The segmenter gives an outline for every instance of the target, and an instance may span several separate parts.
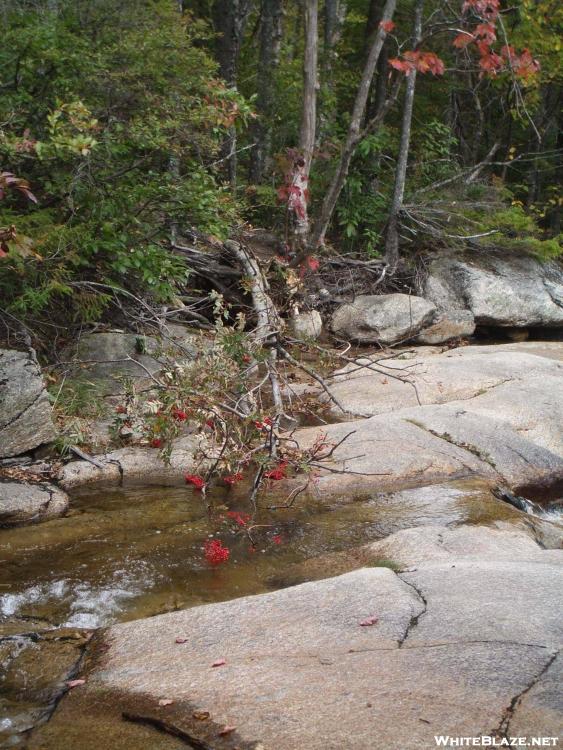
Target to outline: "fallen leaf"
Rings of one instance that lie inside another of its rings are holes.
[[[218,732],[219,737],[220,736],[225,736],[235,731],[236,730],[236,726],[232,725],[226,725],[223,729]]]
[[[210,713],[207,711],[195,711],[193,714],[193,718],[199,721],[205,721],[210,718]]]
[[[226,664],[226,660],[224,659],[219,659],[212,663],[214,664],[210,665],[214,668],[222,666]]]
[[[173,704],[175,702],[171,699],[161,699],[158,701],[158,705],[162,707],[168,706]]]
[[[87,680],[83,679],[74,679],[76,680],[71,680],[66,683],[68,688],[72,688],[80,686],[85,684]]]
[[[188,640],[187,638],[183,638],[179,637],[175,639],[175,643],[179,644],[183,644],[187,642]]]
[[[363,627],[375,625],[378,621],[378,617],[374,616],[365,619],[358,624]]]

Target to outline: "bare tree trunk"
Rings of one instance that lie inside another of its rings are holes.
[[[397,267],[399,259],[399,218],[403,203],[408,160],[416,79],[416,70],[414,69],[407,74],[407,83],[405,92],[400,144],[396,170],[394,190],[387,227],[385,242],[385,257],[390,275],[394,273]],[[422,20],[424,0],[416,0],[413,36],[413,50],[419,45],[422,34]]]
[[[346,0],[325,0],[324,11],[324,44],[322,65],[323,105],[319,127],[319,132],[317,140],[321,140],[334,120],[336,114],[335,110],[333,68],[336,57],[336,48],[341,37],[343,24],[346,16],[347,6]]]
[[[256,144],[251,155],[250,180],[256,184],[261,182],[267,167],[267,161],[271,153],[272,131],[272,118],[275,104],[274,75],[279,63],[282,35],[282,19],[283,13],[282,0],[262,0],[261,11],[259,61],[257,79],[257,111],[259,118],[254,129],[254,137]]]
[[[317,72],[318,62],[318,0],[304,0],[305,44],[303,72],[303,102],[299,141],[299,148],[304,159],[307,175],[310,169],[316,134],[316,120],[318,76]]]
[[[318,75],[317,71],[318,63],[318,0],[304,0],[305,44],[303,72],[303,99],[302,114],[299,138],[299,147],[300,155],[295,161],[293,169],[292,184],[294,195],[290,203],[296,207],[294,214],[295,219],[294,232],[294,248],[299,255],[307,241],[309,233],[308,200],[308,186],[309,176],[316,136],[317,100]]]
[[[236,87],[236,77],[239,54],[246,25],[254,0],[215,0],[213,10],[215,29],[219,34],[216,47],[216,56],[218,61],[221,76],[229,86]],[[227,162],[229,180],[234,191],[236,185],[236,172],[237,168],[236,149],[236,131],[233,126],[223,147],[223,154]]]
[[[315,224],[310,243],[311,250],[323,243],[326,233],[339,197],[346,180],[351,160],[357,145],[362,138],[361,125],[365,111],[371,84],[377,64],[384,43],[386,32],[380,24],[373,39],[365,65],[355,100],[346,141],[341,152],[340,160],[328,190],[325,195],[319,216]],[[392,20],[396,5],[396,0],[386,0],[382,15],[382,21]]]

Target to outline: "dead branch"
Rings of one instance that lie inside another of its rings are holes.
[[[224,246],[237,260],[249,282],[253,305],[257,318],[257,325],[254,332],[254,337],[262,340],[263,344],[271,346],[266,362],[268,369],[277,419],[284,413],[283,401],[276,367],[277,351],[273,345],[277,343],[278,333],[282,326],[282,322],[268,293],[269,287],[267,280],[261,270],[257,260],[242,244],[234,241],[226,241]]]

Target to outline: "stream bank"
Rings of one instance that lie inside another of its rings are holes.
[[[98,658],[112,651],[115,633],[129,632],[144,645],[145,660],[156,660],[161,639],[141,640],[146,624],[177,611],[179,618],[214,607],[212,621],[233,618],[227,605],[253,608],[280,589],[289,592],[276,616],[281,626],[271,629],[272,644],[286,638],[281,613],[303,599],[301,584],[344,574],[342,585],[323,580],[308,584],[324,604],[316,606],[320,621],[332,611],[332,586],[336,586],[344,608],[350,581],[366,594],[363,617],[371,615],[370,591],[389,585],[402,602],[402,585],[418,587],[404,572],[418,561],[412,555],[426,549],[424,564],[443,564],[446,530],[459,528],[466,541],[447,552],[465,572],[458,591],[481,587],[494,576],[494,598],[505,587],[507,599],[490,626],[500,632],[511,600],[519,607],[540,606],[526,584],[524,594],[510,571],[518,559],[519,575],[547,573],[555,588],[562,538],[557,512],[550,519],[527,514],[493,496],[491,490],[500,485],[516,491],[525,484],[543,494],[563,477],[560,394],[563,344],[533,342],[511,345],[440,350],[423,348],[385,362],[389,376],[363,369],[337,372],[331,380],[346,411],[322,430],[333,443],[350,433],[312,486],[291,509],[260,512],[256,520],[264,525],[250,545],[246,532],[220,515],[248,513],[238,492],[216,489],[208,497],[212,514],[200,496],[177,481],[190,468],[197,438],[187,435],[177,443],[170,467],[163,468],[155,451],[134,446],[96,456],[97,464],[77,460],[63,467],[58,480],[71,497],[67,514],[36,525],[2,530],[0,538],[2,564],[1,599],[3,667],[11,677],[0,686],[6,716],[0,736],[7,747],[27,742],[25,729],[47,717],[80,664],[80,675],[91,687],[77,686],[65,697],[49,723],[32,735],[29,746],[56,750],[68,742],[98,750],[110,739],[116,748],[129,748],[142,741],[164,748],[180,746],[178,737],[155,731],[169,719],[154,708],[155,700],[168,699],[160,682],[137,688],[132,670],[129,682],[98,679],[106,668]],[[210,712],[209,697],[193,700],[191,695],[169,698],[177,703],[172,724],[211,747],[273,747],[271,735],[259,734],[248,717],[250,703],[262,704],[256,695],[246,692],[242,699],[243,733],[217,736],[222,721],[235,721],[214,704],[219,723],[185,725],[185,715]],[[486,659],[505,659],[505,693],[528,684],[533,671],[545,663],[534,652],[552,655],[553,625],[541,618],[536,641],[522,650],[515,632],[503,637],[497,651],[474,652],[465,635],[463,660],[475,658],[481,665],[471,680],[483,681]],[[204,561],[203,546],[212,537],[230,545],[229,564],[213,571]],[[402,648],[412,623],[423,617],[418,596],[404,604],[410,615],[383,650]],[[264,680],[287,685],[279,690],[293,703],[301,694],[276,668],[265,665]],[[43,691],[29,693],[31,662],[53,678]],[[346,684],[351,662],[332,686],[334,701],[362,689]],[[414,387],[393,381],[394,368],[409,368],[421,403],[412,404]],[[232,636],[215,634],[215,625],[205,631],[221,651],[231,649]],[[240,683],[252,684],[251,674],[239,673],[221,687],[238,694]],[[301,445],[317,439],[320,427],[308,427],[295,432]],[[299,728],[299,742],[311,743],[311,721],[304,726],[294,717],[289,723]],[[269,500],[278,503],[292,490],[292,482],[280,482]],[[444,568],[444,600],[461,607]],[[163,675],[177,672],[176,657],[166,651],[162,664]],[[395,656],[389,655],[388,695],[400,688],[391,679]],[[392,605],[377,612],[378,619],[397,616]],[[371,583],[349,578],[367,567]],[[543,605],[552,609],[558,605],[550,587]],[[447,670],[464,670],[455,653]],[[390,706],[373,698],[380,718]],[[122,712],[148,720],[123,723]],[[461,693],[450,709],[460,719]],[[305,670],[301,678],[314,684],[319,677]],[[323,711],[311,713],[312,721],[328,721]],[[355,652],[357,644],[342,632],[339,636]],[[485,601],[475,598],[475,611],[486,611]],[[190,661],[201,647],[189,641]],[[405,532],[416,534],[405,553]],[[265,728],[271,715],[256,709]],[[469,550],[479,553],[473,562],[464,562]],[[445,668],[439,660],[432,661],[438,674]],[[90,634],[99,627],[97,638],[86,646]],[[196,686],[204,671],[188,678]],[[313,398],[322,399],[322,394],[309,385]],[[530,664],[518,674],[520,658]],[[421,664],[408,666],[419,675]],[[312,624],[311,643],[318,641]]]

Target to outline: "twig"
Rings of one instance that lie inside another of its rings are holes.
[[[96,459],[88,454],[84,452],[75,445],[70,445],[69,450],[84,460],[92,464],[98,468],[104,470],[106,466]]]
[[[292,364],[308,374],[319,383],[331,401],[344,413],[346,413],[346,411],[340,402],[332,393],[322,377],[312,369],[297,360],[285,349],[278,344],[278,350],[282,355],[286,359]]]
[[[123,711],[122,716],[124,720],[135,723],[148,725],[160,731],[171,735],[177,737],[185,742],[189,746],[195,750],[214,750],[211,746],[205,742],[193,736],[176,726],[162,719],[154,717],[135,714]]]

